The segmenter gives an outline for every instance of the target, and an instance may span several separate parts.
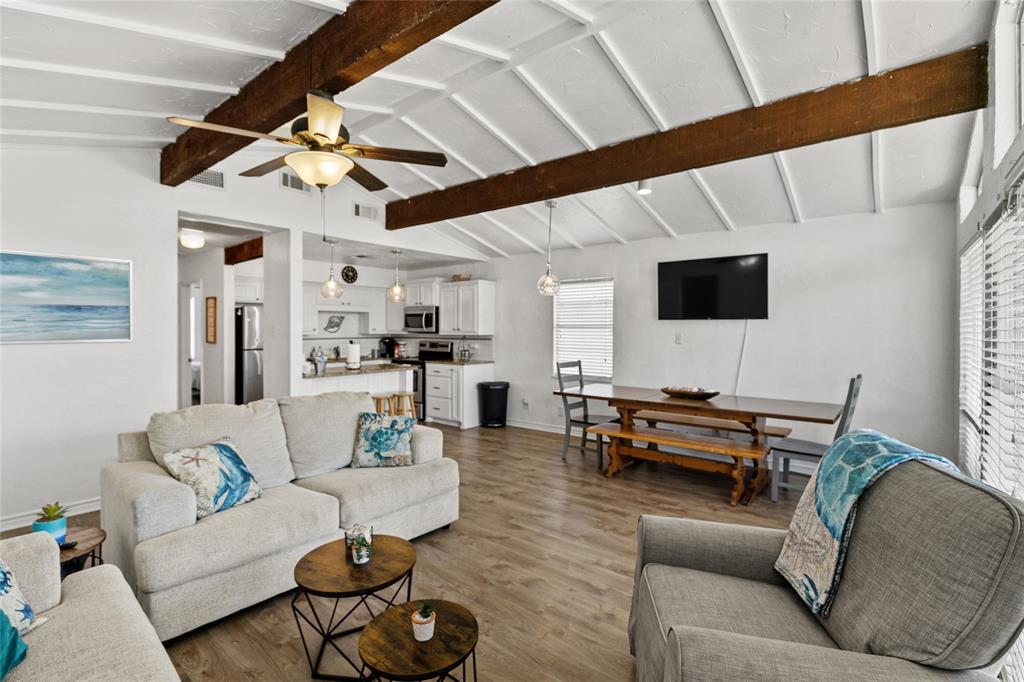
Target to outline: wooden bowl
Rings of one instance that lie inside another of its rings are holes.
[[[713,391],[708,389],[696,387],[692,388],[680,387],[661,387],[662,392],[672,397],[699,400],[707,400],[719,395],[719,391]]]

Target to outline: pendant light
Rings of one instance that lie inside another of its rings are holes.
[[[543,296],[552,297],[556,295],[560,287],[560,282],[558,278],[552,274],[551,267],[551,245],[553,209],[557,206],[557,201],[549,200],[544,203],[549,209],[548,241],[547,246],[547,256],[546,273],[538,279],[537,286],[538,292]]]
[[[644,179],[637,182],[637,194],[642,195],[650,195],[652,192],[652,183],[650,179]]]
[[[404,284],[400,282],[398,267],[399,255],[403,252],[400,250],[391,250],[395,257],[395,270],[394,283],[388,290],[388,299],[392,302],[397,304],[406,302],[406,288]]]
[[[343,288],[340,282],[335,278],[334,271],[334,253],[335,239],[328,240],[326,233],[326,223],[324,187],[320,187],[321,201],[322,237],[323,242],[330,244],[331,254],[331,266],[329,278],[321,285],[320,290],[321,295],[329,299],[335,300],[340,299],[343,293]]]

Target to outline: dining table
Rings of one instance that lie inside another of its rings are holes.
[[[734,505],[741,500],[747,505],[771,480],[766,461],[770,448],[770,438],[789,433],[789,429],[767,424],[769,420],[823,424],[834,424],[839,418],[843,405],[836,403],[720,394],[705,400],[669,396],[660,389],[604,383],[592,383],[552,391],[555,395],[578,399],[604,401],[618,412],[619,419],[587,428],[600,439],[606,437],[610,441],[608,466],[603,470],[606,477],[614,476],[634,459],[644,459],[728,475],[735,481],[730,502]],[[719,457],[709,458],[662,450],[661,446],[712,454]],[[656,427],[660,422],[688,427],[684,432]],[[752,478],[747,482],[747,461],[751,462]],[[709,430],[717,435],[706,435],[700,432]],[[635,442],[646,443],[645,447],[636,447]],[[729,437],[720,437],[721,432],[729,432]]]

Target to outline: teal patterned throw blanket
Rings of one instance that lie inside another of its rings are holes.
[[[883,474],[894,466],[910,460],[923,460],[958,471],[957,467],[945,458],[919,450],[876,431],[857,430],[837,439],[824,455],[800,499],[775,568],[793,587],[815,614],[827,617],[837,590],[860,495]]]

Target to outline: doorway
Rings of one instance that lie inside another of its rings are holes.
[[[203,346],[201,335],[203,326],[202,291],[201,281],[180,284],[179,292],[179,408],[202,404],[203,364],[202,360]]]

